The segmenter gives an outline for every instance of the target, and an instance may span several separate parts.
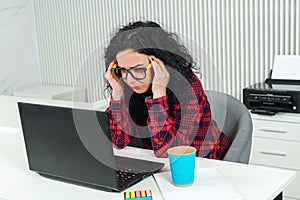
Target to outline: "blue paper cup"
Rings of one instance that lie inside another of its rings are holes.
[[[196,148],[189,146],[179,146],[168,149],[168,155],[170,166],[172,178],[172,182],[175,186],[179,186],[183,187],[192,185],[194,181],[195,164],[196,152]]]

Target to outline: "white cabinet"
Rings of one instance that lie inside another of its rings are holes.
[[[250,164],[270,166],[289,169],[294,170],[299,172],[296,179],[284,192],[285,197],[300,199],[300,154],[299,156],[300,148],[300,114],[288,113],[278,113],[277,115],[271,116],[252,114],[253,124],[253,137],[251,155],[250,160]]]

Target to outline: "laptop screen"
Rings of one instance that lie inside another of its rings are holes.
[[[42,175],[58,179],[73,181],[78,181],[84,183],[104,186],[110,188],[117,188],[115,167],[108,118],[105,112],[43,105],[24,103],[18,103],[26,148],[30,169],[36,171]]]

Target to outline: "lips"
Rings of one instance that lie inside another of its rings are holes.
[[[132,86],[130,87],[134,90],[137,90],[141,87],[139,86]]]

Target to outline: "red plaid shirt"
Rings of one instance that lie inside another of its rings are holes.
[[[167,157],[167,149],[174,146],[185,145],[194,146],[197,150],[197,156],[201,157],[205,157],[213,159],[222,159],[230,145],[229,139],[219,130],[215,121],[211,119],[210,105],[204,92],[200,81],[195,74],[192,74],[189,81],[191,85],[191,87],[182,92],[182,98],[179,99],[180,105],[179,103],[174,106],[173,110],[170,110],[168,104],[168,96],[164,96],[156,99],[150,99],[146,98],[145,101],[148,111],[149,116],[147,122],[153,149],[155,156],[160,157]],[[130,138],[129,134],[132,133],[132,126],[129,119],[130,115],[123,96],[122,100],[114,101],[111,98],[110,105],[106,111],[109,115],[111,133],[114,146],[121,149],[126,147],[130,142]]]

